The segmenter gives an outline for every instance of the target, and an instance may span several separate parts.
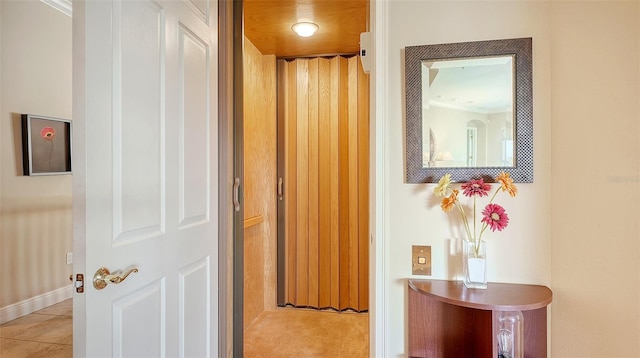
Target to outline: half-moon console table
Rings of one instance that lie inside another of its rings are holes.
[[[461,281],[432,280],[408,280],[408,313],[409,357],[497,357],[497,343],[492,331],[493,317],[494,312],[503,311],[521,311],[524,318],[523,326],[524,354],[525,358],[534,358],[547,357],[547,306],[552,302],[552,292],[547,286],[498,283],[489,283],[487,289],[466,289]]]

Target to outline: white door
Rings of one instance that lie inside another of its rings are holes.
[[[73,272],[86,274],[84,293],[74,293],[74,357],[218,357],[217,232],[218,228],[217,81],[217,2],[203,0],[103,0],[99,1],[73,1],[73,74],[73,105],[74,133],[73,140],[74,250],[77,256]],[[100,290],[93,287],[93,274],[102,266],[121,276],[132,269],[138,268],[119,284],[112,283]]]

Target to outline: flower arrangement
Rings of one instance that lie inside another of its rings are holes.
[[[492,231],[501,231],[508,226],[509,218],[504,208],[500,205],[494,203],[494,199],[499,191],[507,192],[511,197],[517,196],[517,188],[509,174],[510,173],[502,172],[496,177],[496,182],[500,184],[495,190],[488,203],[484,208],[482,212],[481,226],[479,234],[477,236],[476,211],[476,198],[488,196],[491,190],[491,185],[487,183],[482,179],[474,179],[461,185],[461,189],[465,197],[473,197],[473,208],[472,227],[470,226],[468,218],[464,208],[459,199],[459,190],[452,187],[451,174],[445,174],[439,181],[434,190],[434,195],[439,198],[443,198],[440,205],[441,209],[447,213],[455,207],[460,213],[466,232],[469,241],[473,242],[476,254],[477,256],[483,232],[488,228]]]
[[[50,142],[51,144],[51,148],[49,154],[48,160],[49,164],[49,169],[53,168],[52,167],[52,156],[54,148],[54,145],[53,140],[55,136],[56,132],[54,128],[50,127],[45,127],[41,130],[40,134],[43,139]]]

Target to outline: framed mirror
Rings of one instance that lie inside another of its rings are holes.
[[[509,172],[515,183],[533,183],[533,108],[532,75],[532,38],[511,39],[405,47],[406,131],[406,183],[436,183],[445,173],[450,173],[454,181],[461,182],[480,177],[491,183],[501,171]]]

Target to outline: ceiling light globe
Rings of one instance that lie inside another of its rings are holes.
[[[314,35],[314,34],[319,28],[316,24],[309,22],[301,22],[297,23],[292,26],[292,30],[297,34],[302,37],[309,37]]]

